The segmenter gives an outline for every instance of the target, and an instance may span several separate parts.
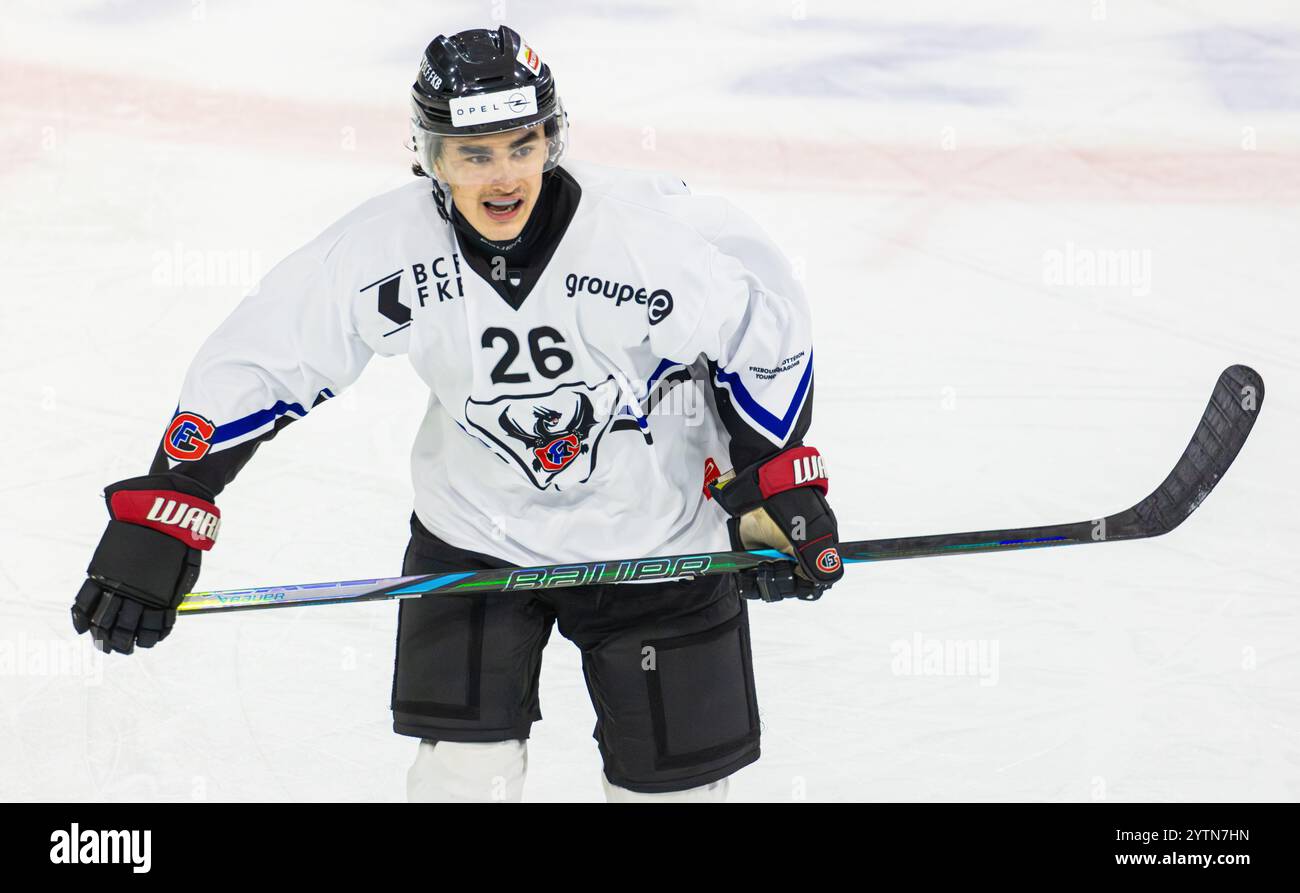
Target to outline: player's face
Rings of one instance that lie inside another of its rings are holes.
[[[439,177],[449,184],[454,204],[470,224],[485,238],[496,241],[510,240],[519,234],[529,218],[541,188],[542,174],[548,156],[548,147],[541,125],[526,129],[495,134],[444,138],[437,161]]]

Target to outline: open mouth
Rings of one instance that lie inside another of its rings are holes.
[[[523,197],[509,196],[503,196],[485,200],[481,203],[487,216],[494,221],[503,222],[513,219],[521,210],[524,203]]]

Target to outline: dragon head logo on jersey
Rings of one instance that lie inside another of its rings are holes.
[[[563,414],[544,405],[534,406],[533,413],[535,423],[530,430],[524,430],[510,416],[509,408],[503,410],[499,418],[502,429],[511,437],[530,447],[534,457],[532,464],[534,471],[551,473],[560,471],[579,455],[588,451],[586,439],[594,422],[592,403],[588,396],[580,393],[576,412],[561,429]]]
[[[490,401],[466,400],[466,420],[518,466],[538,488],[544,489],[553,484],[558,488],[587,480],[594,469],[596,448],[612,418],[610,410],[619,390],[612,378],[597,386],[582,384],[563,385],[550,392],[542,394],[498,397]]]

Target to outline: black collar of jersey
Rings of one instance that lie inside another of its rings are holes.
[[[581,195],[581,188],[575,179],[560,166],[544,175],[541,193],[528,221],[518,237],[505,243],[488,240],[475,230],[453,204],[451,211],[452,223],[463,255],[469,266],[484,280],[514,309],[518,310],[537,282],[559,245],[576,212]],[[493,263],[498,256],[505,259],[505,277],[494,276]]]

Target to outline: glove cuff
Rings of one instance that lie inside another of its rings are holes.
[[[189,548],[207,551],[215,544],[220,527],[220,511],[212,501],[212,492],[197,481],[177,475],[151,475],[121,481],[106,488],[105,493],[110,515],[114,521],[146,527],[175,539]]]
[[[828,494],[828,481],[824,461],[816,448],[799,444],[790,447],[737,473],[731,478],[710,483],[710,492],[724,510],[733,516],[741,515],[760,506],[776,494],[802,487],[814,487]]]

